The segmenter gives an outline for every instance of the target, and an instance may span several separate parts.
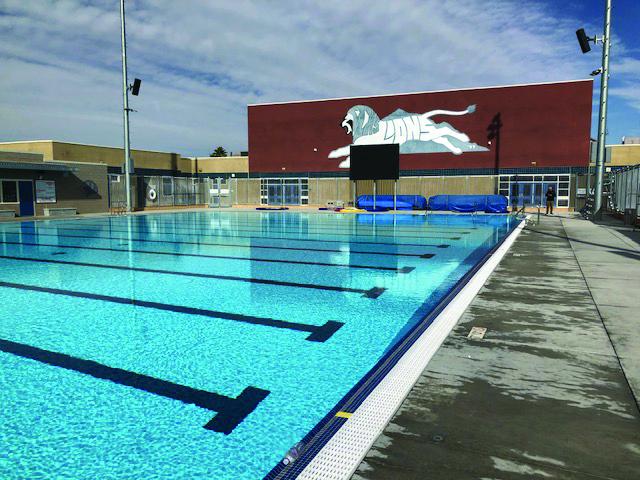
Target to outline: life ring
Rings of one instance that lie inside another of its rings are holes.
[[[155,201],[157,197],[157,193],[154,188],[149,189],[147,196],[150,201]]]

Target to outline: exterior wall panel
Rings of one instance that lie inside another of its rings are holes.
[[[342,158],[328,158],[331,151],[352,144],[352,137],[340,126],[349,110],[358,105],[368,107],[366,121],[369,125],[377,119],[407,114],[419,115],[442,109],[459,114],[433,114],[432,119],[438,128],[449,126],[460,139],[468,136],[467,150],[456,156],[440,144],[420,142],[412,144],[420,153],[401,153],[400,168],[404,171],[439,169],[487,169],[586,166],[588,161],[592,102],[592,80],[579,81],[373,97],[248,106],[250,169],[252,173],[347,172],[338,166]],[[499,138],[489,138],[488,129],[497,123]],[[365,119],[361,118],[358,125],[362,133],[368,129]],[[444,148],[447,152],[424,153],[424,149]],[[394,138],[409,138],[397,127]],[[475,111],[466,108],[475,104]]]

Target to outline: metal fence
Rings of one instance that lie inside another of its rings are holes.
[[[137,209],[180,206],[207,205],[211,207],[228,207],[232,206],[233,184],[222,178],[177,177],[167,176],[135,176],[131,177],[131,188],[132,208]],[[126,189],[123,175],[109,175],[109,206],[111,210],[122,209],[126,203]]]
[[[610,209],[620,213],[624,213],[626,209],[634,209],[638,210],[640,206],[640,165],[629,167],[611,172],[610,177]]]

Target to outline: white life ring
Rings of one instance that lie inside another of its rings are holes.
[[[155,189],[151,188],[148,192],[148,199],[151,201],[155,201],[157,197],[157,193],[156,193]]]

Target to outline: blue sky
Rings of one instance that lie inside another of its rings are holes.
[[[136,148],[176,151],[184,155],[205,155],[218,145],[237,152],[247,147],[246,105],[250,103],[339,97],[586,78],[600,64],[601,46],[586,55],[580,54],[574,31],[584,25],[589,35],[601,34],[604,0],[397,0],[386,2],[329,0],[307,1],[128,0],[129,76],[144,79],[140,97],[132,98],[132,145]],[[122,145],[120,76],[119,13],[117,0],[0,0],[0,141],[24,139],[51,139],[108,145]],[[622,135],[640,135],[640,42],[636,33],[640,10],[639,0],[614,0],[610,115],[608,143],[618,143]],[[594,85],[594,135],[599,87],[598,78]]]

